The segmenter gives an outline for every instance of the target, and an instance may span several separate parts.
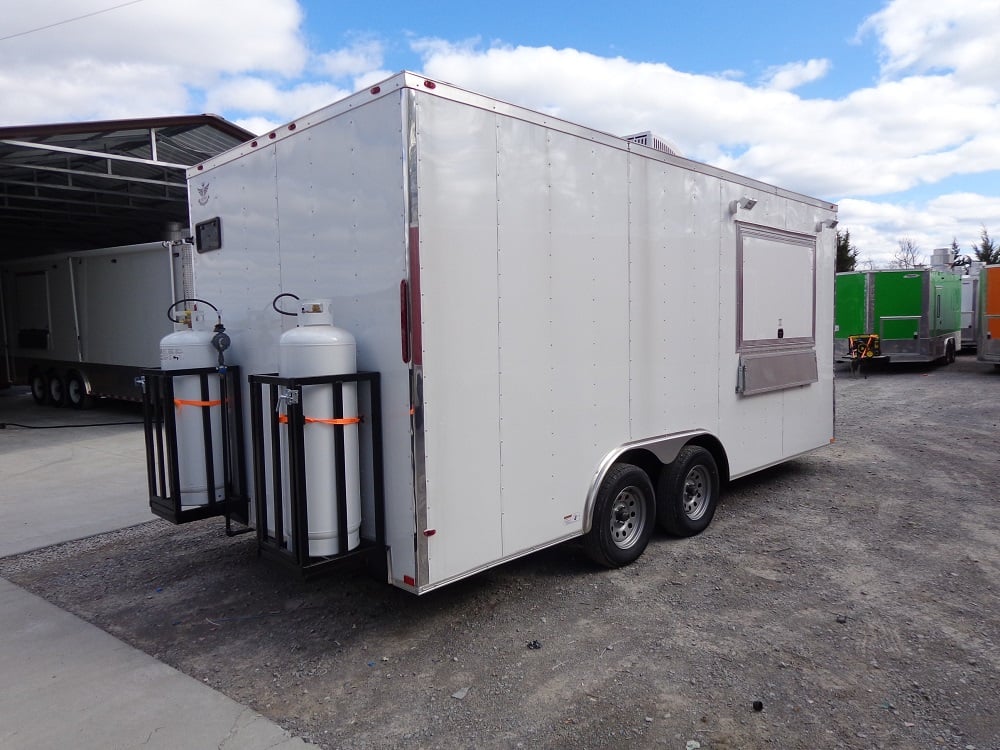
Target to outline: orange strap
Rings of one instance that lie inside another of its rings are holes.
[[[184,406],[188,406],[211,407],[223,404],[221,400],[212,400],[208,401],[200,400],[192,400],[178,399],[174,398],[174,403],[177,408],[180,409]]]
[[[304,417],[305,423],[318,423],[332,425],[350,425],[362,422],[362,417],[340,418],[327,419],[321,418]],[[280,424],[288,424],[288,419],[287,415],[279,415],[278,419]]]

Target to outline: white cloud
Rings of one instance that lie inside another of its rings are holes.
[[[841,226],[850,230],[852,243],[859,248],[863,259],[872,260],[876,266],[885,266],[890,263],[901,239],[908,238],[913,240],[928,261],[934,248],[950,246],[954,238],[964,252],[969,253],[973,244],[978,241],[982,226],[993,228],[1000,227],[1000,196],[989,196],[972,193],[949,193],[925,202],[894,203],[855,199],[843,199],[838,206]],[[991,234],[1000,234],[1000,230],[991,229]]]
[[[231,120],[241,127],[257,135],[262,135],[278,128],[284,122],[269,118],[258,116],[243,118],[235,118]]]
[[[319,82],[300,83],[291,87],[283,87],[268,79],[247,76],[227,80],[212,89],[205,100],[209,110],[215,112],[234,111],[252,113],[265,113],[276,116],[280,122],[292,120],[354,93],[329,83]]]
[[[962,0],[958,2],[942,2],[938,0],[893,0],[886,7],[866,20],[859,30],[859,36],[869,33],[877,34],[882,51],[883,75],[891,77],[908,72],[922,73],[950,69],[962,81],[1000,87],[1000,77],[997,73],[1000,62],[1000,49],[997,44],[1000,33],[1000,7],[995,0]]]
[[[302,70],[308,56],[299,32],[303,14],[296,0],[156,0],[132,5],[9,39],[0,48],[0,58],[7,65],[42,57],[53,66],[79,59],[90,59],[111,65],[136,60],[170,68],[176,73],[194,77],[251,70],[271,71],[285,75],[294,75]],[[109,2],[90,0],[48,0],[34,3],[4,3],[4,31],[10,34],[46,26],[59,19],[70,19],[110,6]]]
[[[373,70],[381,68],[384,58],[383,45],[379,40],[369,39],[356,42],[348,47],[342,49],[329,51],[319,56],[319,61],[322,71],[333,78],[351,77],[368,73]]]
[[[165,78],[159,86],[149,87],[150,77],[160,77],[162,72],[158,66],[141,63],[110,65],[87,59],[78,59],[58,68],[48,66],[26,65],[13,69],[0,67],[0,98],[5,102],[0,114],[4,124],[34,124],[93,119],[112,119],[171,114],[187,111],[189,101],[188,90],[177,79]]]
[[[830,61],[825,59],[811,59],[804,62],[795,62],[769,68],[765,73],[765,87],[783,91],[791,91],[805,84],[818,80],[826,75],[831,67]]]
[[[108,3],[91,0],[49,0],[43,3],[5,3],[3,35],[39,30],[0,41],[0,100],[4,101],[0,125],[178,113],[199,109],[199,89],[212,85],[221,77],[250,71],[282,77],[299,75],[309,58],[300,34],[302,11],[294,0],[176,0],[139,3],[49,28],[42,27],[109,7]]]

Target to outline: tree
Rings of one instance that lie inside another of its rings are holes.
[[[973,244],[972,249],[975,256],[976,260],[989,264],[996,264],[1000,263],[1000,243],[991,239],[984,224],[981,231],[981,241],[977,244]]]
[[[836,273],[854,271],[857,265],[859,255],[859,251],[856,246],[851,244],[849,230],[842,231],[836,230]]]
[[[911,238],[903,238],[898,241],[898,249],[894,255],[894,259],[890,266],[902,269],[915,268],[923,266],[923,257],[919,252],[919,247]]]

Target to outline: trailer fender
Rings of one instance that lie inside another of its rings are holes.
[[[728,466],[720,442],[706,429],[696,429],[688,431],[655,437],[622,444],[605,455],[595,472],[588,491],[583,516],[583,533],[588,534],[592,526],[594,508],[598,491],[608,472],[618,463],[625,460],[646,470],[655,486],[658,472],[664,466],[673,462],[684,447],[692,443],[703,445],[713,453],[719,466],[719,472],[724,478],[728,476]]]

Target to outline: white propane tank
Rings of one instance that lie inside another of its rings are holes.
[[[213,442],[213,496],[216,501],[225,500],[225,487],[221,432],[222,409],[219,378],[209,377],[209,395],[207,401],[203,399],[199,375],[173,377],[178,469],[182,506],[194,506],[207,505],[209,483],[207,475],[203,413],[203,409],[209,409],[213,435],[220,437]],[[213,330],[207,322],[203,311],[195,310],[181,316],[175,324],[175,331],[160,340],[160,362],[162,370],[167,371],[214,367],[218,366],[218,351],[212,346]]]
[[[304,452],[310,557],[337,554],[339,548],[336,469],[334,459],[334,425],[323,421],[334,419],[333,389],[330,384],[302,386],[301,411],[307,421],[304,427]],[[330,299],[300,300],[296,328],[286,331],[279,340],[279,376],[285,378],[298,378],[356,373],[356,342],[350,333],[334,326]],[[358,423],[343,425],[348,539],[346,549],[351,550],[359,546],[361,517]],[[343,418],[350,419],[358,416],[356,383],[343,384]],[[282,440],[287,447],[287,428],[282,426]],[[284,514],[288,515],[288,507],[283,507]]]

